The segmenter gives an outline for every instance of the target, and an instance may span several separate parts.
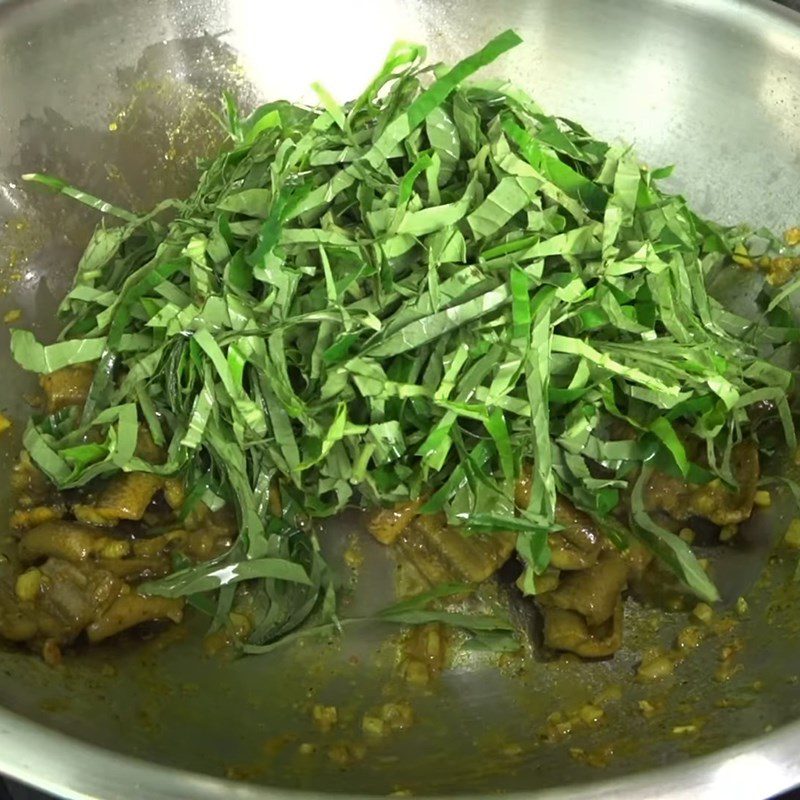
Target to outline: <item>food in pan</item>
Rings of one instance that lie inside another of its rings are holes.
[[[625,600],[666,584],[713,604],[719,593],[690,543],[698,527],[710,540],[729,540],[770,497],[760,470],[763,454],[796,446],[790,344],[798,339],[790,302],[798,285],[795,231],[787,239],[706,221],[661,186],[670,168],[649,169],[628,146],[601,142],[575,122],[546,114],[525,92],[502,80],[473,81],[471,75],[520,42],[510,30],[452,68],[426,65],[423,47],[399,43],[360,97],[342,105],[319,85],[317,108],[272,101],[246,115],[226,96],[227,145],[204,165],[194,194],[137,214],[114,206],[47,175],[26,175],[104,214],[78,265],[73,287],[60,305],[61,335],[46,345],[25,329],[14,330],[11,351],[20,366],[41,375],[42,401],[25,428],[22,455],[14,473],[13,543],[0,570],[0,637],[34,646],[52,660],[73,641],[98,642],[150,621],[180,622],[188,605],[209,617],[211,628],[242,652],[259,653],[298,631],[338,624],[335,580],[319,549],[319,522],[353,506],[365,510],[370,533],[396,553],[416,591],[378,616],[400,624],[441,621],[499,648],[522,639],[507,615],[451,607],[500,573],[505,593],[538,609],[544,647],[593,659],[614,655],[624,636]],[[713,289],[721,275],[761,273],[756,314],[746,317],[720,302]]]

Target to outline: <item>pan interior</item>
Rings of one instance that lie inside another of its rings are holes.
[[[800,27],[792,16],[732,3],[540,2],[418,1],[263,4],[253,0],[154,0],[148,3],[37,0],[0,5],[0,315],[16,307],[39,337],[52,333],[54,312],[97,217],[86,209],[20,186],[19,175],[33,170],[55,173],[117,204],[141,208],[192,187],[196,158],[212,151],[222,139],[213,116],[223,87],[236,92],[245,105],[276,96],[312,101],[309,83],[319,78],[341,100],[358,92],[396,38],[426,42],[431,59],[454,61],[503,28],[515,27],[526,43],[493,68],[528,89],[547,109],[578,120],[600,136],[632,142],[651,165],[677,164],[674,185],[703,213],[727,223],[744,219],[779,229],[798,222],[794,199],[800,171]],[[415,689],[399,680],[390,630],[373,625],[349,629],[342,638],[308,640],[264,656],[230,662],[201,653],[202,622],[185,635],[169,633],[141,645],[125,642],[79,654],[56,671],[18,650],[0,652],[0,705],[80,740],[162,764],[239,780],[326,792],[443,794],[537,789],[594,782],[689,759],[778,728],[800,717],[800,659],[794,563],[781,555],[772,559],[731,636],[708,639],[667,681],[647,685],[634,682],[635,665],[649,645],[671,646],[687,614],[662,615],[628,602],[626,647],[614,660],[596,663],[507,660],[500,667],[481,657],[458,659],[434,686]],[[328,527],[325,543],[336,563],[355,537],[366,559],[354,586],[353,612],[379,607],[388,600],[393,567],[385,551],[365,538],[358,518],[345,516]],[[7,472],[17,453],[32,383],[5,355],[0,408],[16,421],[0,452],[0,464]],[[408,702],[416,720],[409,730],[376,742],[364,740],[363,714],[388,702]],[[749,546],[784,529],[795,512],[788,498],[754,520]],[[316,704],[337,706],[339,724],[323,734],[310,721]],[[715,681],[724,651],[736,641],[736,670]],[[747,568],[747,543],[723,560],[728,573]],[[598,723],[576,722],[587,705],[603,709]],[[8,353],[8,329],[0,327],[0,353]],[[557,720],[574,720],[569,732]],[[741,284],[727,290],[746,296]]]

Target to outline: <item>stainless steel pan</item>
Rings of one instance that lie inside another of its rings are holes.
[[[0,4],[0,310],[23,309],[23,320],[43,334],[51,329],[55,301],[68,285],[78,252],[96,220],[91,213],[19,186],[21,172],[49,170],[119,203],[140,207],[191,185],[193,161],[220,140],[209,115],[222,88],[233,88],[247,102],[275,96],[313,100],[307,86],[318,78],[341,100],[357,92],[397,37],[426,42],[433,58],[454,60],[506,26],[518,29],[526,43],[494,68],[529,89],[546,108],[580,121],[599,134],[632,142],[651,164],[678,164],[674,185],[702,211],[726,222],[746,220],[779,228],[800,222],[800,17],[773,4],[738,0],[498,0],[390,0],[282,3],[247,0],[33,0]],[[599,664],[524,664],[502,670],[463,661],[443,676],[435,691],[411,691],[398,686],[384,629],[374,628],[233,663],[204,658],[196,636],[98,649],[54,670],[20,651],[0,652],[0,771],[67,798],[272,798],[359,794],[485,795],[502,789],[525,797],[764,798],[800,781],[800,638],[792,562],[777,560],[737,629],[740,670],[724,683],[713,680],[723,642],[713,639],[662,685],[636,685],[633,667],[648,639],[669,642],[686,617],[655,617],[631,608],[632,634],[618,658]],[[357,752],[363,711],[405,692],[418,721],[410,731],[369,747],[365,758],[343,766],[330,756],[342,744]],[[543,738],[548,716],[596,700],[609,686],[621,688],[622,699],[606,701],[602,720],[553,743]],[[23,395],[32,387],[4,355],[0,407],[18,421],[0,457],[9,468],[27,409]],[[392,571],[385,552],[363,543],[371,567],[361,582],[358,603],[381,603]],[[337,704],[342,722],[336,732],[322,735],[311,727],[309,709],[314,703]],[[753,526],[751,542],[785,528],[790,510],[779,506]],[[355,525],[346,519],[326,535],[334,551]],[[318,745],[315,756],[300,754],[303,742]],[[739,552],[725,562],[732,571],[745,559]],[[7,353],[7,329],[0,327],[0,354]],[[647,719],[645,701],[660,711]]]

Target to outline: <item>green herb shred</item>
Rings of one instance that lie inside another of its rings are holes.
[[[695,215],[683,199],[658,188],[670,170],[648,170],[628,148],[599,141],[570,120],[546,115],[529,96],[503,81],[471,82],[470,76],[521,41],[509,30],[452,68],[424,66],[425,48],[398,43],[362,96],[341,106],[319,85],[320,108],[273,101],[246,115],[226,96],[229,147],[206,164],[195,193],[185,201],[167,201],[145,215],[131,214],[46,175],[26,176],[120,221],[97,229],[78,265],[74,286],[59,308],[65,327],[56,343],[43,346],[26,330],[13,331],[12,354],[24,368],[42,374],[85,361],[98,364],[86,406],[32,419],[23,437],[26,451],[59,489],[74,488],[123,470],[186,476],[190,503],[234,504],[240,536],[226,555],[201,565],[183,564],[170,576],[141,585],[143,593],[215,600],[215,622],[225,623],[239,582],[247,581],[260,610],[247,646],[266,646],[311,621],[321,625],[336,619],[333,581],[305,519],[330,517],[349,505],[371,507],[426,496],[425,512],[442,511],[467,533],[514,530],[528,593],[547,565],[557,492],[597,519],[608,517],[625,497],[630,506],[630,534],[641,539],[700,597],[713,602],[718,593],[686,543],[654,522],[642,499],[649,469],[733,484],[729,461],[734,443],[755,436],[747,408],[766,401],[774,407],[789,447],[796,444],[788,398],[794,377],[779,357],[798,332],[785,308],[799,281],[767,294],[761,316],[750,321],[723,307],[706,287],[751,241],[744,229],[722,228]],[[168,455],[152,464],[134,453],[141,424]],[[524,461],[533,465],[530,505],[515,510],[514,487]],[[707,467],[692,463],[684,446],[685,433],[706,442]],[[390,609],[387,620],[442,618],[423,607]],[[282,519],[269,515],[269,487],[277,479],[284,500]],[[614,420],[622,421],[634,435],[614,438]]]

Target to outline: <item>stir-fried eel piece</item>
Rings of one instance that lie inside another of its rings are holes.
[[[14,530],[24,530],[45,522],[62,518],[66,512],[66,506],[63,497],[58,494],[55,488],[48,480],[42,471],[33,464],[27,452],[23,451],[11,471],[10,482],[15,507],[10,515],[9,524]]]
[[[159,535],[135,540],[132,545],[133,555],[143,558],[153,558],[166,551],[169,546],[173,543],[184,543],[188,535],[187,531],[180,529],[176,529]]]
[[[565,570],[581,570],[590,567],[596,563],[603,543],[602,538],[590,517],[559,496],[556,503],[555,522],[563,528],[549,535],[549,542],[551,550],[551,563],[555,568]]]
[[[233,543],[237,531],[235,518],[230,514],[223,511],[216,514],[209,514],[202,522],[202,526],[186,531],[186,538],[180,541],[180,550],[193,561],[205,561],[216,557],[229,550]],[[138,541],[136,546],[141,546]]]
[[[18,553],[20,560],[26,563],[32,563],[48,557],[52,557],[75,563],[87,560],[92,556],[121,557],[130,551],[130,542],[120,537],[109,536],[108,532],[94,527],[74,522],[57,521],[45,523],[24,533],[20,540]]]
[[[602,539],[591,518],[563,497],[558,495],[555,512],[555,521],[562,529],[549,535],[549,541],[551,552],[551,565],[557,569],[570,570],[583,569],[593,565],[596,561],[602,545]],[[531,463],[524,463],[515,487],[515,502],[518,508],[525,509],[529,506],[531,487]]]
[[[62,643],[69,642],[105,610],[123,590],[126,584],[110,574],[87,565],[79,566],[57,559],[50,559],[41,566],[42,579],[39,592],[31,602],[37,616],[39,636],[54,639]]]
[[[550,563],[561,568],[560,574],[540,583],[536,601],[544,618],[544,644],[554,650],[572,652],[583,657],[605,657],[613,654],[621,645],[623,625],[622,597],[630,574],[638,575],[647,563],[638,546],[633,553],[621,553],[604,537],[590,517],[576,508],[566,499],[559,496],[555,519],[563,528],[548,537],[554,554]]]
[[[168,574],[173,569],[168,557],[159,555],[145,558],[136,557],[99,559],[95,562],[99,568],[103,569],[112,574],[127,581],[136,581],[156,578]]]
[[[538,592],[535,599],[544,619],[544,644],[554,650],[572,652],[587,658],[605,657],[611,655],[621,646],[623,625],[622,593],[626,590],[629,575],[638,577],[649,562],[649,555],[637,544],[624,554],[615,549],[603,535],[589,515],[578,509],[563,496],[557,496],[555,520],[561,529],[548,535],[551,552],[551,568],[536,580]],[[531,464],[524,464],[515,490],[515,501],[520,508],[527,508],[530,497]]]
[[[443,514],[417,516],[394,543],[404,562],[410,565],[431,585],[450,581],[482,582],[493,574],[507,561],[514,549],[515,538],[513,534],[500,532],[488,535],[468,536],[461,530],[448,525]]]
[[[184,601],[180,598],[145,597],[134,593],[128,593],[120,596],[96,619],[87,628],[87,635],[90,642],[98,642],[145,622],[166,619],[178,624],[182,620]]]
[[[9,591],[4,589],[0,603],[0,625],[7,637],[9,625],[17,631],[16,641],[52,639],[62,644],[72,641],[88,625],[103,612],[119,594],[125,584],[108,573],[85,564],[80,566],[52,557],[39,567],[16,578]],[[25,620],[24,630],[19,622],[20,618]]]
[[[596,627],[591,627],[584,616],[574,611],[553,607],[547,609],[544,618],[544,643],[554,650],[571,652],[585,658],[599,658],[611,656],[618,650],[622,643],[622,625],[623,615],[621,599],[617,604],[611,617]]]
[[[622,553],[622,557],[627,565],[630,582],[635,583],[642,580],[647,570],[654,561],[654,554],[645,545],[634,541],[629,543],[628,549]]]
[[[95,525],[114,525],[121,520],[141,520],[147,508],[163,484],[163,479],[150,473],[133,472],[119,475],[111,480],[92,504],[78,504],[74,506],[73,512],[78,520]]]
[[[490,535],[468,536],[460,529],[448,525],[443,514],[419,515],[418,508],[422,505],[419,501],[376,512],[368,524],[368,528],[374,537],[385,544],[393,544],[404,565],[416,573],[422,584],[434,585],[445,582],[460,581],[478,583],[487,579],[507,561],[514,549],[515,535],[501,531]]]
[[[702,517],[719,526],[742,523],[751,516],[760,472],[758,449],[753,441],[738,443],[733,449],[731,457],[731,468],[738,485],[736,489],[729,489],[717,478],[706,484],[693,484],[660,472],[654,473],[647,489],[647,502],[649,510],[664,512],[676,520],[686,520],[693,516]]]
[[[11,515],[9,522],[12,529],[17,530],[25,530],[49,522],[62,519],[66,512],[66,507],[63,505],[43,506],[38,506],[28,509],[19,509],[14,511]]]
[[[9,526],[15,530],[26,530],[48,522],[61,519],[67,514],[67,506],[64,499],[48,481],[44,474],[33,465],[27,453],[23,452],[12,470],[10,482],[15,506],[9,518]]]
[[[0,582],[0,634],[15,641],[70,643],[86,629],[90,641],[98,641],[147,621],[166,619],[179,623],[182,615],[183,601],[163,598],[148,598],[135,594],[129,585],[108,571],[87,563],[78,565],[56,558],[50,558],[39,567],[17,577],[14,589],[6,581]]]
[[[69,406],[83,406],[88,395],[95,373],[95,363],[83,363],[72,366],[65,367],[49,374],[43,374],[40,378],[40,384],[45,395],[47,411],[53,413]]]
[[[587,569],[562,574],[558,587],[552,591],[539,595],[539,602],[546,609],[553,607],[577,612],[584,618],[589,627],[595,627],[602,624],[612,617],[627,582],[628,567],[618,553],[607,551],[598,563]]]
[[[586,658],[610,657],[621,646],[623,629],[623,597],[630,584],[637,585],[653,560],[652,552],[635,541],[623,553],[597,532],[602,546],[594,564],[586,568],[555,573],[550,569],[537,580],[538,593],[535,598],[544,620],[544,643],[549,649],[571,652]]]
[[[386,545],[392,544],[397,538],[410,524],[418,514],[423,502],[421,498],[417,500],[396,504],[392,507],[379,510],[372,515],[368,523],[368,529],[375,539]]]
[[[170,477],[163,480],[163,495],[165,500],[171,509],[176,511],[181,509],[186,499],[186,493],[185,484],[182,479],[175,477]]]

